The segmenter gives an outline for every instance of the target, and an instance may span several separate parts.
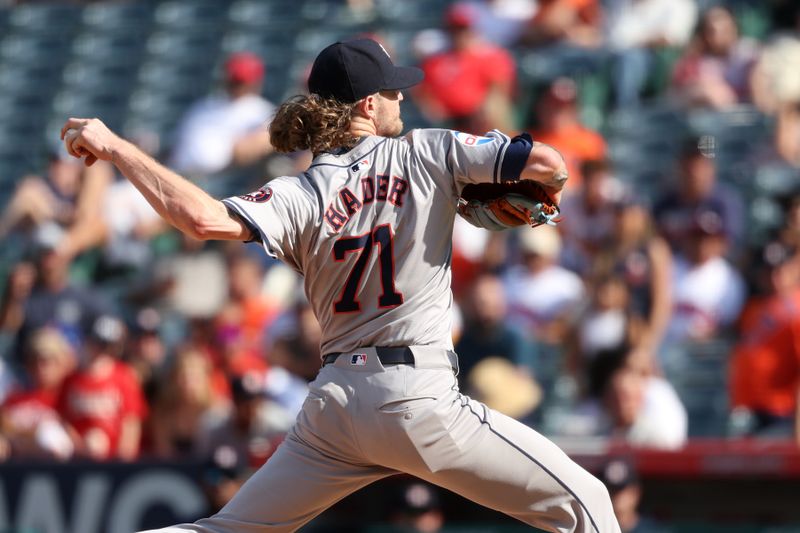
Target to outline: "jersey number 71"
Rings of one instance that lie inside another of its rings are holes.
[[[395,307],[403,303],[403,295],[396,290],[394,278],[393,232],[389,224],[384,224],[363,235],[339,238],[333,245],[333,255],[336,262],[344,261],[348,253],[358,251],[359,254],[347,278],[338,301],[334,303],[334,310],[338,313],[357,312],[361,310],[361,305],[357,298],[366,267],[374,245],[378,244],[379,252],[380,279],[382,291],[378,299],[378,308],[390,308]]]

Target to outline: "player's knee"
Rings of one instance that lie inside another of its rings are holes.
[[[613,508],[609,492],[604,483],[592,475],[587,473],[582,490],[579,494],[583,500],[584,511],[592,517],[593,521],[599,521],[601,524],[607,522],[610,517],[613,517]]]
[[[602,481],[595,477],[591,476],[592,480],[594,501],[601,505],[611,507],[611,500],[609,492],[607,487]]]

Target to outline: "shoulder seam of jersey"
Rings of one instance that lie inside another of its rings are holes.
[[[338,168],[348,168],[354,164],[350,163],[345,165],[340,165],[332,163],[316,163],[309,166],[309,169],[321,166],[330,166]],[[384,138],[380,142],[375,145],[371,150],[359,156],[353,159],[359,159],[365,157],[369,155],[373,152],[388,139]]]

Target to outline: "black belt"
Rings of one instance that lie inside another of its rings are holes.
[[[376,347],[375,351],[380,362],[384,365],[409,364],[414,364],[415,360],[412,351],[407,347]],[[340,355],[350,355],[353,357],[360,355],[356,352],[343,353],[339,352],[326,354],[323,358],[323,366],[334,363]]]

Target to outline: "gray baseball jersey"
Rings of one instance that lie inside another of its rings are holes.
[[[224,203],[257,230],[268,254],[286,262],[305,276],[305,291],[323,330],[322,353],[343,352],[362,346],[433,346],[452,350],[450,314],[452,304],[450,263],[452,231],[460,189],[467,183],[500,180],[510,140],[508,136],[496,131],[482,137],[441,129],[414,130],[403,138],[365,137],[345,155],[324,154],[316,158],[310,168],[298,177],[278,177],[254,193],[226,199]]]
[[[467,183],[516,178],[527,159],[531,144],[521,147],[499,131],[481,137],[445,130],[416,130],[400,140],[368,136],[347,153],[320,155],[302,176],[277,178],[252,194],[226,199],[225,204],[256,230],[268,254],[283,260],[305,275],[305,290],[323,329],[322,353],[342,352],[320,370],[293,428],[273,455],[217,514],[194,522],[161,529],[157,533],[291,533],[349,493],[377,480],[403,471],[452,490],[472,500],[552,533],[620,533],[606,488],[538,432],[460,393],[456,379],[457,364],[450,337],[450,265],[452,228],[460,189]],[[413,355],[413,364],[382,364],[380,346],[406,346]]]

